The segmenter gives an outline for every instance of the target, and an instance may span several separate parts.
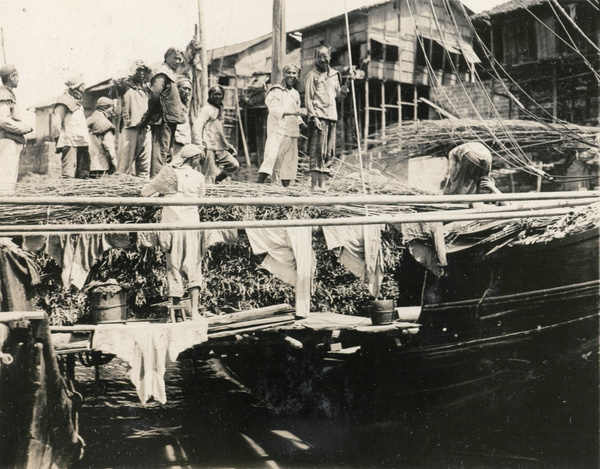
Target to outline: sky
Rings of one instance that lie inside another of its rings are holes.
[[[185,47],[193,36],[195,26],[198,22],[198,0],[0,0],[0,23],[3,33],[6,62],[16,65],[20,75],[20,83],[16,93],[19,106],[25,109],[60,95],[64,89],[64,82],[69,73],[83,73],[88,85],[99,82],[130,66],[133,61],[140,58],[152,63],[161,61],[165,50],[172,46]],[[209,49],[242,42],[271,32],[272,16],[272,0],[200,0],[205,20],[207,45]],[[286,29],[290,31],[343,13],[345,6],[350,10],[377,0],[286,0]],[[463,0],[464,4],[476,13],[487,10],[507,0]]]

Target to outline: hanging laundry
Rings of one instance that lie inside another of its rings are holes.
[[[316,258],[312,246],[312,227],[292,227],[288,228],[266,228],[246,229],[254,255],[268,253],[261,265],[275,276],[295,288],[296,302],[296,315],[300,317],[307,317],[310,311],[310,301],[312,290],[312,284],[316,267]]]
[[[201,266],[202,259],[210,247],[219,243],[226,243],[231,244],[238,241],[237,230],[227,229],[223,230],[169,231],[159,231],[139,232],[137,244],[141,247],[159,247],[165,252],[169,252],[173,267],[185,273],[188,278],[198,271],[199,266]]]
[[[162,324],[139,323],[135,324],[105,324],[97,326],[93,336],[92,349],[110,354],[114,354],[130,366],[129,376],[142,403],[146,403],[152,397],[164,405],[167,401],[164,378],[166,367],[172,362],[176,361],[179,354],[183,351],[208,340],[208,323],[205,317],[198,320],[178,323]]]
[[[444,231],[442,222],[435,222],[431,223],[404,223],[400,227],[404,242],[408,245],[411,255],[420,263],[437,276],[440,277],[443,273],[443,267],[447,265],[446,248],[444,237]]]
[[[373,297],[378,298],[383,278],[383,257],[381,249],[381,225],[343,225],[341,226],[324,226],[323,230],[328,249],[342,248],[338,259],[341,264],[367,284],[370,293]]]
[[[31,255],[20,248],[9,238],[0,238],[0,311],[25,311],[34,309],[31,301],[33,297],[32,289],[27,287],[40,284],[40,278],[38,273],[37,266],[30,257]]]
[[[64,289],[68,289],[72,285],[79,289],[83,288],[92,266],[106,250],[113,248],[128,248],[130,244],[128,233],[114,233],[92,234],[84,233],[79,235],[50,235],[44,237],[44,243],[39,235],[24,236],[23,249],[39,251],[43,250],[56,261],[62,269],[61,277]]]

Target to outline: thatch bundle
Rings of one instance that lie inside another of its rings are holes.
[[[398,160],[422,156],[435,156],[446,157],[451,149],[467,141],[480,141],[492,148],[495,153],[504,157],[508,160],[513,156],[524,152],[535,152],[543,158],[552,161],[563,156],[566,151],[578,149],[588,149],[597,145],[595,140],[600,130],[595,127],[586,127],[565,123],[545,123],[521,120],[493,120],[446,119],[420,121],[399,125],[393,125],[386,128],[385,136],[381,135],[374,137],[369,148],[369,154],[380,154],[379,162],[384,168],[398,163]],[[495,159],[495,165],[502,166],[502,158]]]

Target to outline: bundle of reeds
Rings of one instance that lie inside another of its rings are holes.
[[[587,149],[596,145],[595,138],[600,130],[596,127],[586,127],[565,123],[543,123],[535,121],[511,120],[444,119],[420,121],[399,125],[395,124],[386,128],[385,135],[373,136],[372,144],[369,148],[369,153],[380,153],[384,159],[410,158],[420,156],[446,156],[451,149],[460,144],[469,141],[481,141],[493,149],[495,153],[508,156],[523,151],[545,153],[551,161],[552,155],[562,154],[568,150]]]
[[[98,179],[65,179],[49,180],[41,179],[33,183],[18,184],[14,195],[18,197],[35,196],[127,197],[139,197],[141,188],[147,181],[136,177],[123,175],[114,175]],[[64,223],[67,219],[73,223],[89,221],[91,215],[99,216],[110,211],[124,212],[127,207],[115,208],[98,206],[34,205],[0,205],[0,224],[41,224]],[[228,184],[207,185],[207,196],[224,198],[233,197],[286,196],[291,197],[312,195],[307,175],[302,174],[293,186],[283,187],[277,183],[267,184],[257,184],[252,182],[234,181]],[[360,175],[360,168],[337,159],[333,169],[334,176],[328,195],[361,194],[362,190]],[[425,194],[423,191],[412,189],[398,181],[382,176],[381,172],[363,170],[370,194],[394,194],[398,195]],[[341,215],[364,214],[364,207],[349,206],[336,206],[334,212]],[[383,214],[396,210],[392,207],[375,206],[370,209],[372,214]],[[243,214],[246,219],[252,218],[252,207],[247,207]],[[131,218],[128,222],[135,222],[135,217]]]

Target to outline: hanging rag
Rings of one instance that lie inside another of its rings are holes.
[[[39,284],[40,279],[36,264],[30,259],[29,254],[25,252],[21,249],[8,238],[0,238],[0,311],[25,311],[34,309],[31,302],[33,294],[31,289],[27,287]]]
[[[401,225],[401,231],[404,242],[408,245],[411,256],[439,278],[443,273],[443,267],[447,266],[446,246],[445,244],[443,224],[440,222],[432,223],[405,223]]]
[[[316,268],[316,258],[312,246],[312,227],[290,227],[288,228],[266,228],[246,229],[254,255],[268,253],[261,266],[283,281],[295,287],[296,298],[295,303],[296,315],[300,317],[307,317],[310,312],[310,301],[312,290],[312,284]]]
[[[343,225],[341,226],[324,226],[323,230],[328,249],[342,248],[338,259],[347,269],[366,283],[370,293],[373,297],[378,298],[383,278],[383,257],[381,247],[381,225]]]
[[[128,233],[116,233],[94,234],[83,233],[79,235],[51,235],[42,237],[37,235],[24,236],[23,248],[32,251],[39,251],[44,250],[49,256],[53,258],[62,269],[61,277],[64,289],[68,289],[72,284],[78,289],[83,288],[92,266],[102,255],[106,251],[112,248],[119,249],[129,248],[130,244]]]
[[[179,354],[183,351],[208,340],[208,321],[204,318],[197,320],[178,323],[162,324],[139,323],[135,324],[106,324],[97,326],[93,336],[92,349],[115,355],[130,365],[129,376],[142,403],[146,403],[152,397],[164,405],[167,401],[164,378],[166,367],[172,362],[176,361]]]

